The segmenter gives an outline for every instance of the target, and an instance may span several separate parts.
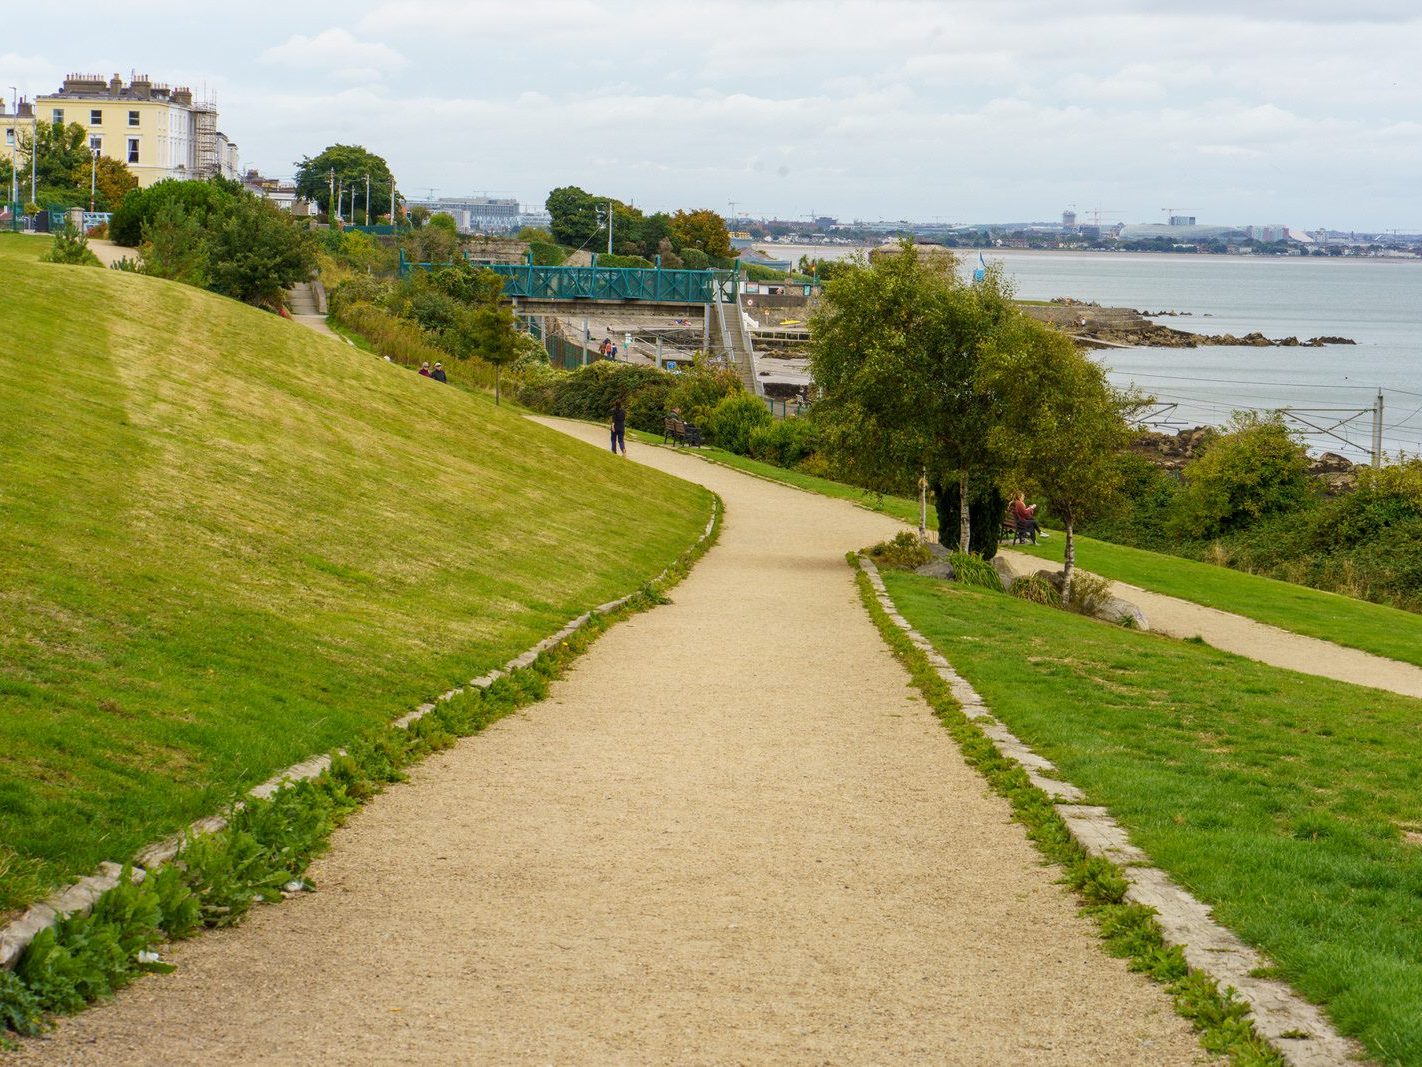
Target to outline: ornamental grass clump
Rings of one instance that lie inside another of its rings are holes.
[[[990,563],[975,553],[951,552],[947,558],[953,569],[956,580],[966,585],[1002,592],[1003,586],[1000,577]]]

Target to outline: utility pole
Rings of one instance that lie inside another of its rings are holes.
[[[390,177],[390,223],[392,227],[396,227],[396,189],[393,174]]]
[[[365,200],[365,224],[370,226],[370,176],[367,172],[365,176],[366,193]]]
[[[333,217],[335,213],[335,192],[336,188],[334,167],[331,167],[329,174],[328,222],[328,226],[332,224],[334,220]]]
[[[16,206],[12,208],[12,220],[18,216],[18,177],[17,162],[18,132],[18,90],[16,86],[11,86],[12,98],[12,111],[16,118],[17,126],[17,134],[11,145],[12,165],[12,178],[11,201]]]
[[[609,201],[608,206],[608,215],[607,219],[608,227],[608,232],[607,255],[613,255],[613,233],[614,221],[613,202]]]
[[[1384,401],[1381,388],[1379,388],[1373,410],[1372,445],[1372,465],[1375,469],[1381,467],[1383,454],[1382,441]]]
[[[98,149],[91,149],[91,186],[90,211],[91,215],[95,211],[96,189],[96,177],[97,163],[100,153]]]

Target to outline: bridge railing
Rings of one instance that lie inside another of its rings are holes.
[[[738,288],[738,272],[727,270],[686,270],[682,269],[602,267],[541,266],[530,264],[473,264],[467,257],[465,261],[504,277],[504,294],[510,298],[535,301],[589,300],[594,301],[639,301],[678,304],[702,304],[735,300]],[[416,263],[406,260],[402,250],[400,254],[400,270],[403,277],[413,269],[429,269],[450,264]]]

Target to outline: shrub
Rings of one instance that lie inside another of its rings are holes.
[[[679,254],[685,269],[694,270],[705,270],[711,267],[711,259],[707,253],[698,248],[692,247],[684,247]]]
[[[1089,616],[1097,616],[1112,597],[1111,583],[1108,579],[1076,569],[1072,578],[1070,598],[1063,606],[1074,612]]]
[[[723,398],[711,412],[707,422],[707,428],[712,442],[728,451],[742,455],[748,454],[750,435],[754,429],[770,425],[773,419],[763,401],[748,394],[741,393]]]
[[[1263,516],[1298,510],[1316,499],[1316,489],[1309,475],[1309,460],[1303,445],[1291,435],[1279,414],[1265,417],[1243,413],[1236,416],[1230,431],[1207,444],[1202,454],[1183,469],[1184,484],[1169,524],[1174,533],[1189,538],[1206,538],[1239,529]]]
[[[88,239],[66,220],[64,227],[55,233],[51,247],[43,257],[44,261],[52,263],[70,265],[103,266],[96,256],[88,247]]]
[[[787,418],[754,428],[749,436],[748,451],[753,458],[784,468],[794,468],[818,450],[818,431],[812,420],[806,417]]]
[[[615,400],[621,400],[626,408],[628,426],[649,432],[661,433],[666,413],[669,409],[668,398],[675,384],[671,375],[659,369],[598,360],[588,366],[557,376],[554,380],[527,384],[519,392],[520,401],[533,410],[556,416],[600,421],[607,419]]]
[[[393,362],[414,369],[426,362],[444,361],[451,382],[477,388],[492,388],[494,379],[493,368],[479,358],[451,359],[446,351],[436,345],[433,338],[415,323],[398,317],[368,303],[354,303],[332,314],[333,321],[351,330],[366,340],[380,356],[387,357]]]
[[[667,398],[668,409],[677,407],[684,420],[698,426],[706,425],[711,413],[724,398],[742,392],[743,387],[735,371],[728,367],[710,364],[698,353],[689,367],[676,377],[675,383]]]
[[[955,551],[949,554],[948,559],[954,570],[955,579],[964,584],[1001,592],[1003,588],[1000,578],[992,564],[976,553],[964,553]]]
[[[90,238],[100,240],[107,240],[109,232],[109,224],[106,222],[101,222],[88,229],[86,235]]]
[[[932,561],[933,557],[931,550],[910,531],[901,531],[892,540],[879,543],[869,548],[866,553],[875,564],[881,568],[904,570],[913,570]]]

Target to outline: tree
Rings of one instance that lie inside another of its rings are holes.
[[[17,162],[22,175],[26,180],[30,157],[38,141],[38,155],[35,163],[36,199],[42,206],[53,207],[87,206],[90,201],[91,179],[95,190],[95,209],[111,211],[116,209],[128,191],[137,186],[137,179],[122,161],[100,156],[95,164],[93,149],[89,146],[87,129],[76,123],[39,123],[32,132],[17,130]],[[10,185],[10,164],[6,159],[1,175],[6,191]]]
[[[913,483],[925,470],[932,484],[941,485],[950,477],[959,484],[959,547],[966,552],[972,545],[968,484],[971,475],[991,475],[1004,463],[988,439],[996,403],[981,375],[983,360],[1001,334],[1021,318],[999,273],[990,271],[985,281],[968,286],[957,279],[950,256],[921,257],[906,242],[898,252],[851,265],[826,286],[824,299],[812,322],[811,367],[822,397],[816,408],[829,450],[866,485]]]
[[[230,212],[208,231],[210,287],[212,291],[250,303],[274,309],[280,308],[285,290],[310,278],[316,266],[315,244],[309,233],[273,204],[248,193],[237,199]]]
[[[176,203],[206,232],[213,217],[221,218],[231,212],[236,201],[243,196],[251,196],[236,182],[218,177],[204,181],[166,179],[146,188],[132,190],[114,213],[110,223],[110,239],[121,246],[136,247],[144,240],[144,227],[154,221],[166,205]]]
[[[143,224],[141,251],[143,273],[205,288],[208,283],[209,248],[203,222],[180,201],[172,200],[163,205],[153,219]]]
[[[1213,439],[1182,471],[1183,486],[1169,523],[1176,535],[1188,538],[1207,538],[1238,529],[1262,517],[1295,510],[1315,500],[1316,488],[1309,474],[1309,460],[1305,447],[1292,435],[1279,414],[1236,413],[1227,432]]]
[[[590,242],[602,227],[602,206],[607,200],[600,200],[577,186],[554,188],[548,195],[544,205],[551,216],[550,231],[557,243],[580,249]]]
[[[1039,487],[1050,510],[1063,524],[1065,535],[1062,598],[1069,602],[1075,562],[1074,530],[1079,523],[1106,510],[1119,487],[1122,471],[1117,457],[1131,436],[1124,414],[1137,398],[1117,393],[1107,381],[1104,368],[1076,350],[1068,336],[1020,316],[997,336],[986,359],[982,379],[999,404],[997,419],[989,434],[1000,455],[1014,457],[1020,479],[1030,479]]]
[[[346,190],[357,189],[356,206],[363,215],[366,205],[366,177],[369,176],[369,205],[372,216],[388,211],[394,180],[386,160],[361,146],[337,144],[329,146],[315,157],[305,157],[296,164],[296,185],[297,195],[317,205],[321,211],[329,213],[332,203],[331,180]],[[397,204],[403,202],[403,197],[397,197]]]
[[[673,241],[679,253],[686,248],[698,248],[712,258],[725,258],[730,256],[731,250],[729,235],[724,219],[718,214],[708,209],[689,212],[678,210],[671,217],[668,224]]]

